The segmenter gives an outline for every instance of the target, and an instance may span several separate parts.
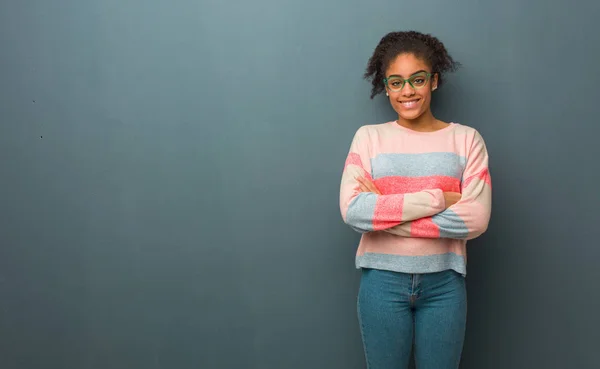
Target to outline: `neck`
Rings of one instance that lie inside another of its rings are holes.
[[[403,118],[399,116],[397,122],[401,126],[417,131],[424,132],[428,132],[435,131],[442,128],[446,126],[447,124],[436,119],[429,109],[417,118],[412,120],[403,119]]]

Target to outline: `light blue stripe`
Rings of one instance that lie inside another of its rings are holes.
[[[466,275],[466,263],[465,258],[455,253],[451,253],[421,256],[407,256],[371,253],[367,253],[356,257],[356,268],[368,268],[392,271],[406,273],[433,273],[451,269],[463,275]]]
[[[373,176],[376,179],[389,176],[405,176],[409,177],[432,176],[447,176],[456,178],[460,180],[466,164],[466,158],[451,152],[440,152],[438,153],[404,154],[396,153],[379,154],[375,158],[371,159],[371,164]]]
[[[366,232],[373,231],[373,225],[372,221],[376,205],[377,197],[374,193],[360,193],[349,205],[346,215],[346,223],[355,230],[362,233]]]
[[[432,217],[432,221],[439,227],[440,231],[440,238],[444,238],[463,239],[467,238],[468,234],[468,229],[466,225],[462,219],[453,210],[447,209],[441,213],[437,214]]]

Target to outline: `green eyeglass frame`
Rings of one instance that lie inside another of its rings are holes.
[[[392,91],[397,92],[402,90],[407,81],[413,89],[419,89],[423,87],[428,83],[430,79],[435,73],[419,72],[412,75],[407,79],[402,78],[401,76],[393,75],[383,79],[384,84],[386,88]],[[417,80],[422,77],[424,80],[422,83]],[[394,83],[401,83],[401,85],[391,85]]]

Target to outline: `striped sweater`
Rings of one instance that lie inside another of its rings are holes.
[[[466,276],[466,242],[479,236],[486,231],[490,219],[492,198],[487,149],[482,136],[473,128],[455,123],[435,132],[417,132],[401,126],[394,121],[383,124],[367,125],[359,128],[354,137],[345,164],[340,187],[340,209],[344,222],[362,234],[356,255],[356,268],[382,269],[407,273],[428,273],[452,269]],[[360,192],[357,176],[362,176],[372,181],[382,194]],[[443,192],[461,192],[461,200],[446,209]]]

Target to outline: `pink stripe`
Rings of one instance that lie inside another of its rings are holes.
[[[465,255],[465,250],[461,240],[445,239],[434,239],[427,238],[401,237],[385,232],[371,232],[363,234],[356,253],[360,256],[369,253],[411,256],[418,256],[442,254],[449,252],[455,253],[459,255]]]
[[[390,228],[401,223],[398,219],[402,219],[404,196],[378,196],[373,217],[373,227],[374,231]]]
[[[372,153],[398,152],[417,153],[425,153],[435,151],[452,152],[462,156],[467,156],[466,145],[456,145],[460,142],[470,142],[476,131],[458,124],[447,134],[442,134],[430,136],[425,140],[416,138],[414,134],[405,134],[406,131],[398,127],[396,122],[392,121],[387,123],[372,130],[371,137],[375,137],[379,136],[379,140],[374,138],[370,140]]]
[[[364,169],[363,164],[362,166],[362,161],[359,154],[355,153],[349,153],[346,160],[345,165],[346,168],[349,165],[356,165]]]
[[[439,238],[440,234],[439,227],[434,223],[430,217],[426,218],[422,218],[416,220],[411,223],[411,234],[418,236],[424,237]]]
[[[349,153],[346,160],[344,167],[344,171],[348,166],[353,165],[357,166],[363,170],[365,176],[367,180],[373,181],[373,180],[369,172],[364,168],[360,155],[356,153]]]
[[[490,177],[488,168],[483,168],[481,171],[474,175],[466,179],[464,183],[463,188],[467,188],[472,181],[476,179],[482,180],[483,181],[488,185],[491,187],[491,177]]]
[[[445,176],[406,177],[402,176],[391,176],[378,179],[374,181],[378,189],[384,194],[412,193],[425,190],[438,189],[447,192],[460,192],[460,180],[456,178]]]

